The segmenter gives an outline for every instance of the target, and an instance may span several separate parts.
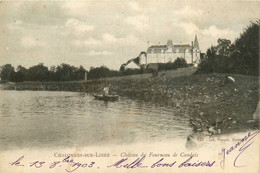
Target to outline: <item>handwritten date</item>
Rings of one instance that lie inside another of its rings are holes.
[[[70,173],[75,171],[76,170],[80,168],[92,168],[96,162],[84,163],[77,162],[70,158],[70,155],[62,160],[56,161],[51,162],[49,165],[47,165],[49,169],[52,169],[58,166],[58,167],[62,167],[65,162],[65,164],[69,164],[71,165],[67,168],[65,170]],[[43,161],[33,161],[35,162],[30,162],[28,163],[29,167],[41,168],[42,167],[46,165],[47,163]],[[15,161],[9,164],[12,166],[25,166],[22,161],[23,161],[24,157],[25,156],[21,156],[20,158]]]

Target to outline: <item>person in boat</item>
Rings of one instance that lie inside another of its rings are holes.
[[[106,96],[110,95],[109,94],[109,87],[110,85],[106,87],[104,87],[103,91],[103,95]]]

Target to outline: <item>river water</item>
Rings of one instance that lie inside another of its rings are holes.
[[[0,149],[29,148],[48,148],[63,147],[103,145],[110,144],[126,144],[140,142],[157,142],[171,140],[178,138],[186,138],[192,131],[188,124],[188,118],[183,116],[175,116],[175,110],[171,107],[162,107],[155,104],[133,100],[126,98],[121,98],[116,102],[107,102],[96,100],[90,95],[82,93],[70,92],[31,91],[8,91],[0,90]]]

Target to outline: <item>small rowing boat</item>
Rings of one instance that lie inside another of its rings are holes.
[[[120,98],[119,97],[118,95],[100,95],[94,94],[95,99],[99,100],[110,101],[116,101]]]

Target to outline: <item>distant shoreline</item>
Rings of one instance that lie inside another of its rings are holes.
[[[235,83],[227,83],[225,81],[227,74],[192,74],[197,70],[193,67],[185,68],[163,72],[160,72],[158,76],[153,78],[151,74],[138,75],[119,77],[107,78],[95,80],[83,81],[59,82],[35,82],[7,83],[2,85],[2,89],[7,90],[30,90],[37,91],[41,90],[48,91],[62,91],[85,92],[89,94],[102,93],[103,88],[110,84],[110,93],[113,94],[143,101],[153,102],[157,104],[171,106],[178,111],[176,116],[189,116],[191,125],[195,132],[206,132],[210,135],[241,131],[258,128],[258,122],[252,121],[255,110],[258,103],[258,85],[259,78],[254,76],[238,75],[229,74],[235,79]]]

